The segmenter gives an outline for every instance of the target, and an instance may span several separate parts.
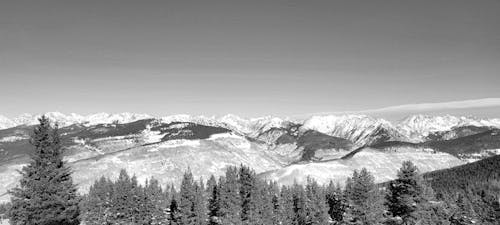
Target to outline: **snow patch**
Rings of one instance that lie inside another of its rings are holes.
[[[188,146],[189,147],[199,147],[200,145],[200,140],[192,140],[181,139],[177,140],[171,140],[164,142],[161,143],[156,147],[161,148],[169,148],[184,147]],[[156,151],[158,150],[157,148]]]
[[[30,138],[26,136],[25,136],[10,136],[6,137],[2,138],[1,137],[0,142],[16,142],[14,141],[26,140]]]

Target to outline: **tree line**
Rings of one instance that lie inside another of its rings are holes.
[[[337,224],[353,225],[440,224],[495,224],[487,221],[480,221],[469,213],[469,208],[460,197],[437,198],[432,188],[418,172],[418,168],[409,161],[403,163],[395,179],[385,185],[376,184],[373,176],[367,169],[355,170],[343,185],[332,183],[321,185],[309,177],[304,185],[296,183],[290,186],[279,186],[276,182],[259,179],[255,172],[250,168],[242,165],[238,167],[227,167],[224,176],[216,177],[212,176],[207,180],[196,180],[190,170],[185,172],[178,190],[172,184],[163,186],[154,178],[148,179],[144,184],[140,184],[135,176],[131,176],[123,169],[115,181],[102,176],[91,186],[88,193],[82,196],[78,195],[71,178],[71,172],[62,159],[62,152],[56,125],[54,128],[46,117],[42,117],[32,136],[31,141],[36,150],[32,160],[21,172],[23,176],[18,186],[10,191],[12,198],[6,214],[12,224],[70,225],[77,224],[153,224],[186,225],[310,225]]]

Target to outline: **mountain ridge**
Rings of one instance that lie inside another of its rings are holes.
[[[272,116],[247,119],[232,115],[217,117],[177,115],[163,117],[139,116],[124,113],[116,115],[103,113],[88,117],[92,122],[82,123],[83,118],[73,114],[68,116],[71,120],[58,113],[46,113],[57,121],[67,121],[60,127],[61,139],[65,148],[65,159],[75,167],[75,178],[84,190],[92,181],[94,175],[116,176],[121,168],[125,168],[136,174],[142,179],[152,176],[165,178],[164,182],[179,182],[166,179],[173,175],[181,175],[182,171],[190,167],[195,175],[205,177],[212,173],[220,175],[226,166],[243,164],[252,166],[266,177],[285,184],[292,183],[296,179],[303,182],[308,175],[316,175],[321,182],[331,179],[342,182],[353,170],[368,167],[374,171],[378,180],[383,181],[394,177],[398,168],[390,165],[398,165],[405,160],[413,160],[427,172],[467,163],[467,159],[477,160],[482,158],[469,157],[481,152],[474,151],[475,145],[494,154],[499,154],[500,136],[494,129],[487,127],[476,128],[468,125],[494,125],[495,120],[490,121],[474,120],[466,118],[448,117],[437,118],[420,116],[418,120],[411,120],[423,126],[413,126],[420,129],[435,120],[445,121],[439,130],[452,129],[444,132],[440,131],[424,138],[425,142],[411,143],[397,130],[398,126],[383,120],[363,115],[356,115],[317,117],[302,121],[295,121]],[[28,161],[33,149],[27,140],[35,125],[25,125],[0,130],[0,194],[14,186],[18,178],[17,170]],[[454,152],[454,146],[465,146],[469,150],[462,152]],[[469,126],[455,128],[456,124]],[[68,126],[72,120],[79,122]],[[461,153],[469,154],[462,158]]]
[[[191,122],[206,125],[224,127],[248,136],[254,137],[272,128],[283,128],[291,124],[302,124],[302,130],[315,130],[319,132],[346,139],[363,144],[370,144],[369,135],[377,132],[388,133],[385,141],[400,140],[415,142],[422,142],[430,134],[449,131],[456,127],[468,126],[500,128],[500,118],[487,119],[471,117],[446,115],[440,116],[432,116],[421,114],[411,115],[396,123],[390,122],[384,119],[360,114],[332,115],[314,116],[301,120],[271,116],[252,118],[246,118],[231,114],[218,117],[212,116],[197,116],[185,114],[180,114],[160,117],[143,114],[125,112],[116,114],[102,113],[91,114],[84,116],[73,113],[67,115],[59,112],[50,112],[43,114],[60,124],[60,128],[76,124],[91,125],[117,123],[122,124],[144,119],[157,119],[166,123],[171,122]],[[10,119],[0,114],[0,129],[5,129],[23,125],[32,125],[37,124],[37,120],[42,114],[33,115],[24,113],[17,117]]]

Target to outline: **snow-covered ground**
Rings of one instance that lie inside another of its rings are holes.
[[[423,151],[415,152],[410,152],[406,151],[386,153],[371,149],[365,149],[349,159],[324,162],[298,164],[294,164],[280,169],[261,174],[263,178],[277,181],[279,183],[285,185],[290,185],[295,182],[304,183],[308,177],[314,178],[320,183],[326,183],[332,180],[343,185],[347,177],[351,176],[354,170],[359,170],[366,167],[375,177],[376,182],[384,182],[396,177],[397,172],[401,166],[402,162],[409,160],[416,164],[422,173],[435,170],[448,168],[466,163],[451,155],[446,153],[435,153]]]

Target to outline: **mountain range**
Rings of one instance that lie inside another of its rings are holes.
[[[83,192],[100,175],[112,177],[117,176],[120,169],[124,168],[137,175],[140,181],[152,176],[165,183],[179,183],[177,179],[189,167],[196,177],[208,178],[211,174],[220,175],[227,166],[245,164],[255,169],[259,176],[285,184],[304,181],[309,176],[323,183],[332,179],[342,183],[356,169],[367,168],[374,173],[377,182],[383,182],[393,178],[402,162],[411,159],[423,172],[427,172],[454,167],[491,156],[500,154],[500,119],[481,119],[469,117],[413,115],[397,123],[364,115],[335,115],[315,116],[302,120],[296,120],[271,116],[249,119],[231,115],[216,117],[181,115],[155,117],[143,114],[124,113],[116,114],[101,113],[87,116],[53,112],[44,114],[59,124],[63,143],[65,147],[65,158],[73,168],[75,180]],[[11,120],[0,115],[0,201],[8,199],[7,190],[15,186],[19,177],[17,170],[27,163],[33,150],[29,143],[29,136],[40,115],[24,114]]]

